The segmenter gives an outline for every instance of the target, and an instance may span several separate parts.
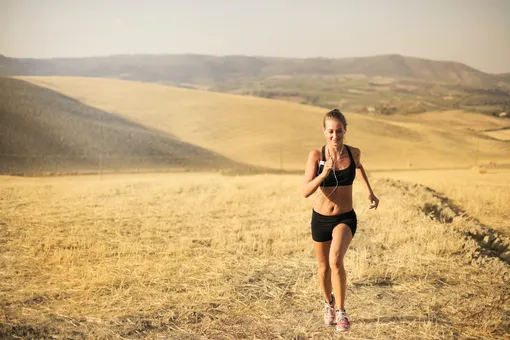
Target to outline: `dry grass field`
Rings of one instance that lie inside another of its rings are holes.
[[[501,129],[493,131],[489,131],[485,132],[488,136],[501,140],[503,140],[510,141],[510,128],[505,128],[507,129]]]
[[[0,338],[136,339],[327,339],[340,337],[335,330],[321,323],[321,298],[309,229],[309,221],[314,197],[305,200],[299,192],[303,177],[296,175],[256,175],[240,177],[190,173],[186,174],[147,174],[34,178],[0,177],[0,226],[2,255],[0,259]],[[372,183],[382,203],[377,211],[370,210],[361,185],[355,184],[355,207],[360,219],[358,232],[346,257],[348,280],[347,306],[354,326],[345,339],[507,339],[509,332],[509,266],[496,257],[492,256],[465,231],[474,222],[457,215],[448,224],[435,219],[427,208],[436,204],[438,199],[430,190],[395,180],[373,179]]]
[[[0,77],[0,174],[30,176],[65,173],[108,172],[133,172],[153,170],[165,171],[202,170],[214,171],[218,169],[250,169],[244,164],[237,163],[225,157],[190,143],[185,143],[169,134],[158,131],[120,116],[93,108],[59,93],[21,80]]]
[[[117,114],[136,123],[167,133],[183,141],[223,155],[235,161],[257,166],[288,170],[301,171],[309,150],[323,144],[322,121],[326,109],[281,101],[220,93],[216,93],[137,82],[107,79],[68,77],[19,77],[19,78],[56,91],[100,110]],[[482,130],[509,127],[510,121],[461,111],[439,112],[393,118],[368,116],[363,114],[347,113],[348,126],[347,143],[358,147],[362,150],[365,164],[369,169],[390,169],[419,168],[471,167],[475,162],[475,156],[479,162],[499,161],[504,158],[509,163],[510,143],[487,137]]]
[[[466,170],[437,170],[415,171],[373,172],[374,178],[390,178],[412,183],[420,183],[436,190],[441,196],[446,198],[454,204],[462,208],[469,215],[476,218],[482,223],[496,230],[507,237],[510,237],[510,169],[485,168],[475,168]]]
[[[321,295],[309,226],[314,197],[305,200],[301,195],[302,175],[216,172],[117,174],[47,177],[0,176],[0,339],[311,339],[507,339],[510,335],[510,232],[508,203],[510,199],[510,145],[504,136],[510,125],[507,120],[457,111],[400,116],[374,116],[346,113],[349,124],[346,144],[359,147],[373,187],[381,202],[378,211],[368,210],[367,194],[358,180],[354,187],[354,204],[359,220],[358,231],[345,258],[348,277],[347,307],[353,323],[352,331],[343,335],[322,324]],[[193,147],[244,164],[303,173],[308,151],[324,144],[321,125],[325,109],[279,101],[117,80],[63,77],[19,77],[34,84],[54,90],[88,107],[85,112],[115,116]],[[30,105],[25,105],[23,121],[34,123]],[[130,157],[133,150],[121,136],[116,139]],[[8,106],[8,118],[19,116],[15,102]],[[12,144],[23,144],[23,134],[13,133]],[[162,157],[181,150],[168,150],[163,146]],[[75,133],[70,123],[64,129],[72,137]],[[63,118],[70,107],[61,107]]]

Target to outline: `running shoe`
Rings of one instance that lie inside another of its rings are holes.
[[[350,329],[350,327],[351,327],[349,318],[346,312],[344,311],[337,310],[336,313],[336,329],[339,331],[346,331]]]
[[[328,303],[328,302],[324,300],[324,320],[325,324],[329,325],[333,325],[335,320],[335,301],[333,293],[332,295],[332,299],[331,303]]]

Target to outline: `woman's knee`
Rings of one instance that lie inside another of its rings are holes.
[[[320,263],[318,267],[318,271],[319,275],[323,276],[327,275],[330,271],[330,267],[328,263]]]
[[[344,264],[343,257],[337,256],[332,258],[331,258],[329,262],[330,264],[330,268],[333,270],[343,270],[344,268]]]

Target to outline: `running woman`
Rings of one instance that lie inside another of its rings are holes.
[[[326,114],[323,120],[324,135],[327,143],[320,149],[313,150],[309,153],[306,166],[303,190],[304,197],[308,197],[320,189],[320,194],[315,201],[311,218],[311,232],[318,264],[318,271],[320,283],[324,298],[324,322],[329,325],[336,325],[336,330],[345,331],[350,329],[351,324],[345,308],[346,290],[346,272],[344,266],[344,257],[357,229],[357,217],[353,208],[352,185],[356,175],[360,176],[368,192],[368,198],[370,202],[370,209],[377,209],[379,202],[372,189],[360,160],[360,149],[344,144],[344,138],[347,131],[347,122],[344,116],[337,108]]]

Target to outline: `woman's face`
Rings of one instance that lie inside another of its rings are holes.
[[[325,130],[324,132],[327,142],[336,147],[337,146],[343,143],[343,139],[346,131],[344,125],[339,120],[335,119],[327,119],[325,123]]]

